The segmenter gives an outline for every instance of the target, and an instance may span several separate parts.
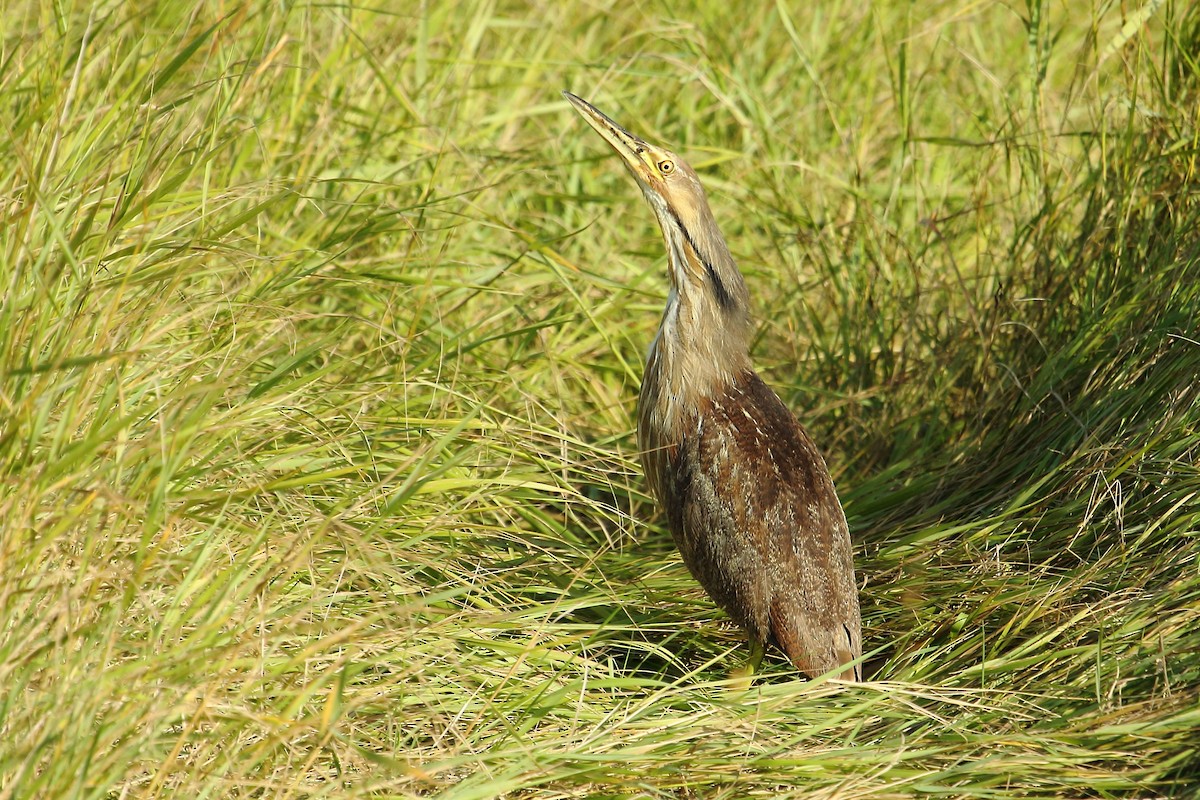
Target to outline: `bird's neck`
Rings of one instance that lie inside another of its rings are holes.
[[[688,291],[673,285],[659,328],[650,349],[643,382],[655,385],[655,403],[660,406],[658,418],[667,429],[679,424],[731,384],[737,376],[750,368],[748,341],[749,326],[744,314],[734,316]]]
[[[674,208],[664,201],[651,203],[656,212],[668,254],[668,272],[671,288],[659,328],[650,349],[642,388],[642,418],[649,430],[673,438],[679,425],[685,425],[715,397],[728,388],[738,375],[750,369],[749,350],[750,323],[749,298],[745,283],[706,205],[702,206],[699,223],[690,234]]]

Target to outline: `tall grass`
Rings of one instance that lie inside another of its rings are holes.
[[[1197,191],[1200,17],[1190,4],[783,4],[746,10],[733,4],[177,4],[9,4],[0,38],[0,620],[0,798],[269,797],[1153,797],[1200,790],[1200,204]],[[564,87],[593,100],[640,134],[678,146],[699,169],[755,299],[757,363],[819,439],[838,480],[856,542],[872,680],[854,687],[801,679],[777,657],[749,689],[727,677],[746,655],[742,638],[687,575],[647,497],[636,466],[632,405],[666,288],[659,234],[625,174],[558,97]]]

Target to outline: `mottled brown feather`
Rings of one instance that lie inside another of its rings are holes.
[[[654,488],[666,512],[668,526],[688,568],[713,599],[758,642],[778,645],[799,670],[815,677],[861,657],[861,623],[848,528],[828,470],[812,439],[773,391],[749,368],[719,394],[699,404],[673,435],[641,427],[646,473],[664,476]],[[845,679],[860,679],[858,667],[842,673]]]

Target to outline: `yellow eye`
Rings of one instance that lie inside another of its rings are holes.
[[[658,165],[661,174],[665,175],[669,175],[675,170],[675,166],[673,162],[669,160],[662,160]]]

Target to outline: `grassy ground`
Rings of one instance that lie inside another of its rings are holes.
[[[5,5],[0,65],[0,798],[635,797],[1146,797],[1187,794],[1200,788],[1200,198],[1200,13],[1186,2],[793,4],[454,3],[392,4],[74,3]],[[855,539],[874,680],[852,688],[799,680],[777,656],[747,692],[726,680],[747,654],[743,640],[685,573],[637,473],[632,415],[643,358],[665,296],[664,255],[649,209],[608,150],[558,96],[570,88],[647,136],[679,147],[701,171],[759,313],[756,362],[820,440],[840,485]]]

